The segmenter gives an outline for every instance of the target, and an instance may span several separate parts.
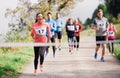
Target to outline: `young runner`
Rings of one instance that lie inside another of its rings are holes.
[[[96,41],[106,41],[108,28],[109,22],[108,24],[108,19],[104,17],[103,18],[103,13],[102,9],[99,9],[97,12],[97,16],[93,21],[92,25],[92,29],[96,30]],[[96,46],[94,57],[96,60],[97,58],[97,53],[100,47],[100,45],[102,45],[102,49],[101,62],[104,62],[105,61],[104,58],[105,53],[106,49],[106,44],[104,43],[101,44],[97,43]]]
[[[117,31],[115,27],[112,22],[110,22],[108,32],[108,39],[109,41],[113,41],[115,38],[115,34]],[[113,53],[111,54],[114,55],[114,43],[108,43],[109,53]]]
[[[49,38],[50,36],[51,38],[50,27],[50,26],[44,22],[43,17],[44,16],[40,13],[37,13],[36,16],[36,23],[32,26],[31,35],[33,38],[35,43],[47,43],[46,31],[48,31]],[[34,61],[34,75],[37,75],[37,71],[38,61],[39,55],[40,57],[40,70],[43,71],[43,67],[44,55],[46,48],[45,46],[34,46],[34,56],[35,54]]]

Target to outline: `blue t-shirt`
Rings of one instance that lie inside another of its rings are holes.
[[[48,23],[50,27],[51,33],[54,37],[56,29],[56,24],[54,20],[52,19],[49,20],[48,18],[46,21],[46,23]],[[47,33],[48,35],[48,32]]]
[[[62,31],[63,23],[62,19],[58,18],[54,19],[56,23],[56,27],[57,25],[56,30],[58,32]]]

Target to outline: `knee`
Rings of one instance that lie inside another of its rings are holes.
[[[106,49],[106,45],[104,43],[102,46],[103,49]]]

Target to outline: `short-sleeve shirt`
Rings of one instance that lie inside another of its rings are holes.
[[[31,34],[31,36],[35,36],[34,41],[35,42],[39,42],[46,43],[47,41],[46,32],[47,30],[49,34],[50,32],[50,26],[46,23],[40,23],[39,22],[35,23],[32,27]]]
[[[115,29],[113,28],[109,28],[108,33],[108,39],[114,39],[115,37]]]
[[[50,28],[52,36],[56,35],[55,34],[56,28],[56,24],[54,20],[52,19],[46,19],[48,20],[44,21],[50,25]],[[47,32],[47,34],[48,34],[48,33]]]
[[[106,36],[107,34],[108,23],[108,19],[104,17],[101,19],[99,19],[98,17],[93,20],[93,24],[98,28],[100,29],[97,31],[96,32],[96,36]]]
[[[63,24],[62,19],[58,18],[60,19],[57,18],[55,19],[54,19],[56,23],[57,27],[56,31],[58,32],[62,31]]]

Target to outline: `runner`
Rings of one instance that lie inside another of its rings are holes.
[[[71,18],[69,18],[66,24],[66,29],[68,40],[69,48],[69,52],[71,52],[72,51],[74,47],[74,43],[75,35],[76,28],[73,22],[73,19]]]
[[[49,11],[47,15],[48,19],[46,20],[46,24],[47,22],[50,26],[51,34],[52,34],[52,38],[50,39],[52,43],[55,43],[55,38],[56,38],[55,34],[56,28],[56,24],[54,20],[52,18],[52,13],[50,12]],[[52,46],[53,52],[53,56],[55,59],[55,55],[56,47],[55,46]],[[45,53],[47,54],[45,55],[47,55],[49,51]]]
[[[108,32],[108,40],[113,41],[115,38],[115,34],[117,31],[115,27],[112,22],[110,22]],[[113,53],[111,54],[114,55],[114,43],[108,43],[109,53]]]
[[[106,40],[107,36],[106,38],[108,29],[108,23],[109,25],[107,18],[103,17],[103,13],[102,9],[99,9],[97,12],[97,17],[94,19],[91,27],[92,27],[92,29],[96,30],[96,41],[106,41]],[[97,42],[94,56],[95,59],[97,59],[97,53],[100,47],[101,44],[102,46],[102,51],[101,62],[104,62],[105,61],[104,58],[105,53],[106,49],[106,44],[105,43],[99,44]]]
[[[80,33],[82,31],[82,27],[81,24],[78,22],[78,19],[77,19],[74,21],[74,24],[75,24],[77,30],[76,30],[76,33],[75,33],[75,42],[76,43],[74,47],[78,50],[79,47],[79,41],[80,41]],[[77,42],[77,43],[76,42]]]
[[[60,19],[60,14],[58,13],[56,13],[56,17],[55,20],[57,28],[56,30],[56,34],[59,41],[60,44],[62,41],[62,31],[63,23],[61,17]],[[59,52],[61,49],[61,45],[58,46]]]
[[[32,26],[31,35],[33,38],[35,43],[47,43],[46,31],[48,31],[49,38],[50,36],[51,38],[50,27],[50,26],[44,22],[43,17],[44,16],[40,13],[37,13],[36,16],[36,23]],[[40,70],[43,71],[43,65],[44,57],[44,53],[46,49],[46,47],[44,46],[39,46],[41,47],[35,46],[34,47],[34,56],[35,54],[34,61],[34,75],[37,75],[37,71],[38,61],[39,55],[40,57]]]

